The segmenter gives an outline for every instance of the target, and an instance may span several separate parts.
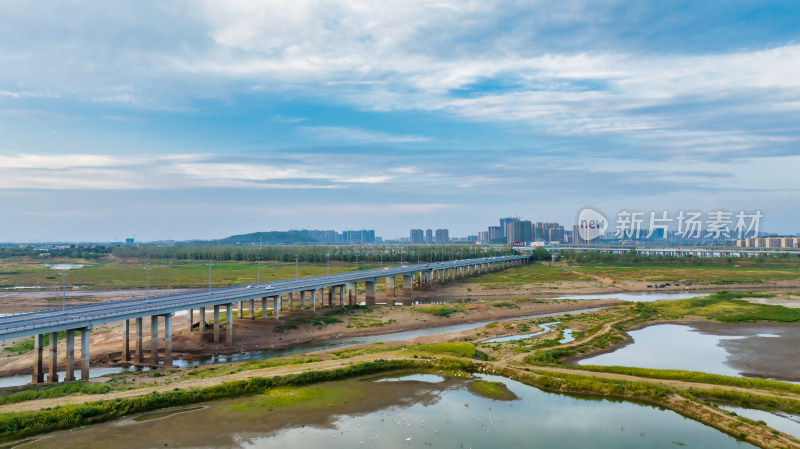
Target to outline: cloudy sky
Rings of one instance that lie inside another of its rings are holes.
[[[407,236],[411,227],[449,227],[452,235],[473,234],[506,215],[571,224],[582,206],[593,206],[612,214],[620,210],[762,210],[764,231],[800,233],[800,3],[795,0],[615,1],[355,1],[65,1],[5,0],[0,11],[0,241],[79,240],[109,241],[136,235],[137,240],[213,238],[259,230],[373,228],[383,237]]]

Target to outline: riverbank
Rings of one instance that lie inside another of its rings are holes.
[[[204,357],[245,353],[250,351],[279,350],[316,342],[386,334],[460,324],[471,323],[616,305],[622,301],[611,299],[572,301],[555,299],[539,300],[520,300],[512,302],[488,302],[435,305],[422,304],[400,307],[384,306],[348,308],[331,308],[319,309],[316,315],[309,312],[284,312],[282,316],[283,324],[279,324],[271,319],[234,318],[234,347],[213,343],[211,332],[189,332],[188,319],[179,315],[173,321],[173,357],[177,360],[196,360]],[[122,359],[123,330],[121,325],[97,327],[92,333],[92,368],[129,366]],[[33,362],[30,349],[16,356],[9,350],[3,351],[6,355],[0,368],[0,377],[4,377],[29,373]],[[1,343],[7,348],[14,348],[15,341]],[[149,335],[149,323],[145,323],[145,335]],[[62,342],[58,353],[64,354],[65,347]],[[447,314],[441,316],[442,306]]]

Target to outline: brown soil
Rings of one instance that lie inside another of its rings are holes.
[[[252,351],[252,350],[285,348],[305,343],[348,337],[385,334],[416,329],[513,317],[615,305],[621,301],[611,299],[571,301],[549,299],[540,303],[520,302],[517,308],[492,307],[491,302],[459,304],[462,311],[447,317],[440,317],[419,311],[429,305],[423,304],[407,307],[376,306],[369,311],[351,315],[335,315],[344,322],[320,327],[308,324],[302,325],[297,329],[277,333],[275,328],[278,323],[273,319],[248,319],[249,309],[245,308],[245,318],[234,320],[233,347],[225,345],[225,323],[222,327],[220,344],[213,344],[213,331],[209,328],[205,332],[189,331],[187,314],[173,317],[173,358],[187,358]],[[93,329],[91,339],[92,367],[127,366],[122,360],[123,323],[113,324]],[[0,376],[7,376],[32,373],[33,353],[10,357],[7,352],[0,370]],[[415,296],[425,302],[436,302],[463,296],[448,291],[444,294],[436,295],[429,291]],[[309,312],[283,312],[280,317],[283,322],[294,319],[314,316]],[[149,363],[149,320],[144,320],[145,363]],[[60,359],[59,366],[63,369],[64,363],[65,345],[62,341],[58,348]],[[132,321],[131,332],[131,350],[134,350],[135,329]],[[318,308],[317,315],[323,315],[332,308]],[[14,340],[0,342],[0,348],[12,345]],[[211,314],[207,312],[207,322],[212,323]],[[450,290],[449,286],[437,290]],[[378,301],[386,300],[379,295]],[[238,318],[238,307],[234,315]],[[195,311],[195,322],[199,317]]]

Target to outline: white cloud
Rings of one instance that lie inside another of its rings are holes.
[[[398,135],[355,128],[328,126],[304,126],[298,128],[300,132],[314,135],[316,138],[327,141],[340,141],[356,143],[404,143],[429,141],[430,139],[426,137],[413,135]]]

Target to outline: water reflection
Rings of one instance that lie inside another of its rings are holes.
[[[81,428],[44,437],[33,443],[37,447],[115,447],[119,448],[166,447],[270,448],[277,447],[392,448],[403,447],[490,448],[545,447],[550,449],[611,447],[618,448],[674,448],[676,444],[691,447],[737,448],[753,446],[668,410],[630,402],[546,393],[526,385],[495,376],[481,376],[486,380],[502,382],[521,399],[505,402],[477,396],[469,392],[467,379],[448,378],[442,383],[408,382],[369,382],[347,381],[308,387],[296,394],[309,396],[309,401],[274,408],[275,402],[264,402],[269,395],[215,403],[204,409],[141,422],[131,419]]]

